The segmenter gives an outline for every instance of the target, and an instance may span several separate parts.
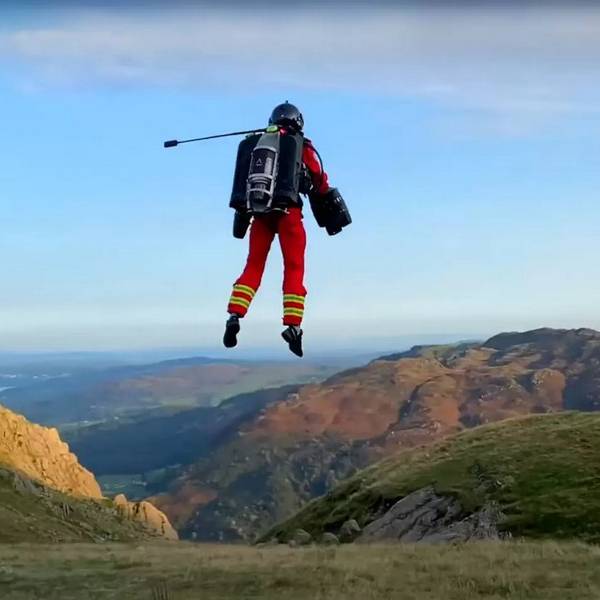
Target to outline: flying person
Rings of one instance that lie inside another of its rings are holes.
[[[241,142],[239,147],[230,206],[236,210],[234,221],[234,237],[243,238],[249,226],[249,252],[244,270],[234,284],[227,308],[228,314],[223,342],[228,349],[236,346],[241,320],[246,314],[260,286],[268,255],[274,238],[278,236],[283,258],[283,338],[295,355],[303,357],[302,339],[303,335],[302,325],[307,291],[304,284],[306,238],[302,209],[302,194],[309,195],[313,211],[319,225],[326,228],[330,235],[335,234],[351,221],[343,200],[335,188],[330,188],[328,176],[323,167],[318,153],[310,140],[303,136],[304,120],[299,108],[287,102],[275,107],[269,120],[269,126],[263,133],[251,135]]]
[[[229,348],[236,346],[240,327],[240,319],[245,316],[259,288],[272,242],[278,236],[284,263],[283,292],[283,323],[286,327],[281,335],[296,356],[303,356],[301,323],[303,319],[306,294],[304,283],[304,266],[306,243],[306,234],[302,220],[303,195],[308,196],[313,214],[319,227],[325,228],[329,235],[335,235],[352,222],[347,206],[338,190],[330,187],[320,156],[310,140],[303,136],[304,120],[298,108],[286,101],[273,109],[267,128],[221,134],[183,140],[169,140],[164,142],[164,148],[173,148],[183,144],[245,134],[250,134],[239,144],[231,197],[229,205],[235,210],[233,236],[242,240],[250,226],[249,252],[244,270],[234,285],[227,309],[229,314],[223,339],[224,345]]]

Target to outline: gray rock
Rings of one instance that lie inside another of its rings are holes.
[[[429,533],[420,541],[433,543],[480,540],[499,540],[508,536],[500,533],[498,529],[498,524],[505,516],[498,507],[492,504],[488,504],[478,511],[450,525],[443,529]]]
[[[299,529],[294,532],[294,535],[290,541],[290,545],[297,546],[303,546],[311,544],[312,540],[312,536],[306,531],[302,529]]]
[[[339,538],[341,542],[346,543],[354,541],[361,532],[361,528],[358,523],[355,519],[350,519],[343,523],[340,529],[339,534]]]
[[[335,545],[339,545],[340,541],[338,537],[334,534],[329,532],[326,532],[322,535],[321,540],[321,544],[330,546]]]
[[[460,503],[454,498],[437,495],[431,486],[416,491],[403,498],[391,507],[385,515],[366,526],[356,542],[365,543],[392,540],[403,542],[445,543],[487,539],[500,539],[498,524],[504,516],[498,508],[491,504],[470,515],[465,517]]]
[[[27,477],[23,476],[16,472],[11,473],[12,479],[12,484],[15,490],[20,493],[25,494],[30,494],[38,497],[42,495],[43,491],[42,486],[38,485]]]

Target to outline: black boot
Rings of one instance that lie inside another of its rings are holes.
[[[225,332],[223,339],[224,346],[227,348],[234,348],[237,344],[237,336],[240,330],[239,316],[236,314],[231,314],[229,318],[226,323],[226,327]]]
[[[291,325],[281,333],[284,340],[288,343],[290,351],[299,357],[303,357],[302,340],[303,332],[300,327]]]

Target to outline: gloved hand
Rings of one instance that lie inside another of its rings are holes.
[[[319,226],[325,228],[329,235],[335,235],[352,222],[348,209],[345,202],[338,189],[330,187],[326,193],[322,194],[314,193],[309,196],[312,211]]]
[[[301,173],[299,190],[301,194],[311,195],[313,188],[312,181],[308,171],[304,168]]]
[[[247,210],[242,211],[236,210],[234,215],[233,228],[233,236],[237,239],[243,239],[245,236],[251,222],[252,216]]]

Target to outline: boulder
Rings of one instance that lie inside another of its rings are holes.
[[[330,532],[327,532],[322,535],[320,543],[323,545],[331,546],[340,544],[340,541],[338,537],[334,534]]]
[[[133,502],[128,501],[124,494],[119,494],[112,501],[120,514],[125,517],[142,523],[149,531],[166,539],[171,540],[178,540],[178,534],[172,526],[164,513],[147,501]]]
[[[297,529],[294,533],[290,541],[290,546],[294,547],[310,545],[313,540],[312,536],[306,531],[302,529]]]
[[[490,504],[467,516],[456,498],[437,495],[432,486],[430,486],[416,491],[399,500],[380,518],[375,520],[365,527],[357,542],[364,543],[386,541],[397,541],[411,543],[421,542],[436,543],[461,542],[478,539],[499,539],[501,535],[497,526],[503,517],[501,510]]]
[[[354,541],[361,532],[361,527],[355,519],[348,519],[341,527],[339,533],[339,540],[343,543],[348,543]]]

